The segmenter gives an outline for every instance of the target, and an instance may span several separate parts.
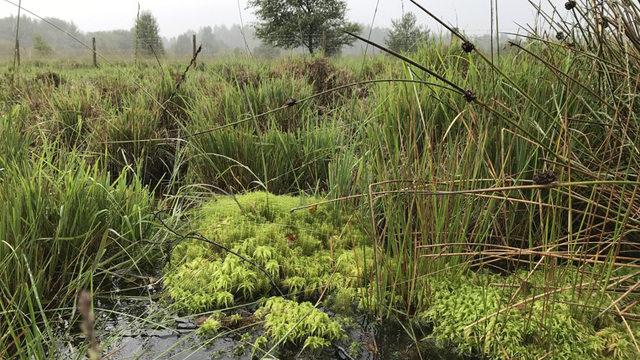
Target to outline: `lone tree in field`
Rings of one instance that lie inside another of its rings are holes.
[[[385,41],[387,47],[396,52],[408,52],[415,51],[420,43],[426,41],[429,35],[429,30],[424,28],[422,25],[417,25],[417,18],[415,14],[411,12],[407,12],[401,19],[392,20],[392,29]]]
[[[324,41],[326,55],[334,55],[339,53],[342,46],[352,44],[356,39],[344,33],[344,30],[358,34],[361,30],[360,24],[346,22],[346,1],[339,0],[249,0],[248,5],[255,8],[258,21],[255,25],[257,37],[270,46],[287,49],[303,47],[313,54],[322,49]]]
[[[146,56],[160,55],[164,55],[164,47],[161,39],[159,35],[159,27],[156,19],[150,11],[142,11],[136,21],[133,31],[135,35],[135,46],[139,54]]]
[[[39,56],[44,57],[49,56],[53,54],[53,50],[49,44],[38,34],[33,35],[33,47],[35,51]]]

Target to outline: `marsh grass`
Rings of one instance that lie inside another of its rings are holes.
[[[440,56],[425,56],[429,51],[418,53],[414,60],[449,81],[478,94],[478,100],[466,105],[459,94],[439,93],[431,89],[406,89],[405,102],[388,103],[381,130],[370,130],[374,180],[367,183],[372,232],[377,242],[375,304],[381,316],[398,315],[409,317],[439,303],[435,284],[444,277],[464,279],[472,271],[485,268],[505,273],[523,269],[528,273],[515,284],[519,291],[500,301],[497,314],[512,313],[518,296],[531,276],[544,273],[545,287],[570,294],[568,311],[587,323],[594,319],[589,307],[611,310],[620,302],[635,303],[630,291],[615,290],[635,288],[638,282],[636,272],[617,284],[614,276],[636,266],[638,185],[637,139],[637,120],[634,114],[638,67],[635,43],[635,5],[605,4],[594,8],[583,2],[571,19],[558,24],[550,14],[542,16],[573,35],[562,43],[530,33],[526,45],[513,44],[518,51],[493,63],[477,51],[467,56],[455,48]],[[512,323],[507,319],[495,321],[496,314],[478,313],[469,317],[468,323],[460,326],[466,333],[447,338],[469,352],[466,332],[482,327],[480,342],[472,347],[484,355],[509,357],[528,353],[510,347],[522,339],[497,336],[500,329]],[[579,348],[564,348],[555,341],[541,341],[546,336],[556,336],[552,324],[564,313],[550,304],[538,322],[539,346],[558,356],[577,356]],[[622,330],[635,345],[636,325],[629,326],[626,317],[634,318],[633,306],[617,313]],[[534,173],[552,169],[558,182],[548,187],[530,187]],[[554,304],[556,291],[541,290],[526,302]],[[598,23],[602,13],[609,14],[610,30],[604,31]],[[441,313],[444,319],[430,318],[437,324],[446,323],[449,316]],[[592,285],[587,292],[579,290],[585,280]],[[471,301],[496,302],[486,295]],[[495,82],[489,79],[494,70],[499,76]],[[406,68],[406,77],[413,76],[413,70]],[[443,337],[442,328],[433,335]]]
[[[8,353],[48,354],[55,335],[50,324],[53,312],[73,302],[79,289],[90,287],[98,274],[144,273],[140,263],[157,261],[165,247],[152,241],[170,238],[154,220],[152,201],[171,208],[176,218],[198,217],[205,187],[234,193],[268,189],[273,194],[328,194],[332,211],[350,214],[352,224],[362,227],[362,240],[374,249],[362,254],[369,271],[359,276],[359,305],[380,317],[398,318],[419,344],[425,321],[435,327],[432,336],[444,345],[494,358],[561,356],[634,358],[637,345],[638,232],[640,225],[637,82],[640,53],[638,6],[628,3],[593,4],[586,0],[570,11],[539,12],[546,26],[531,31],[495,57],[459,49],[460,42],[433,42],[407,57],[458,87],[478,95],[472,102],[414,66],[388,56],[362,62],[357,59],[291,59],[267,63],[244,59],[206,63],[192,69],[173,97],[179,65],[105,66],[101,69],[65,68],[60,87],[33,81],[39,73],[51,70],[48,64],[22,68],[10,86],[4,79],[0,85],[2,121],[0,167],[0,253],[3,329],[0,339],[0,357]],[[535,185],[534,174],[551,170],[557,181],[546,185]],[[556,340],[563,335],[574,336],[586,352]],[[289,291],[298,293],[299,284],[288,280]],[[194,200],[184,206],[175,196]],[[173,226],[194,224],[173,219]],[[558,324],[576,326],[566,333]],[[292,106],[282,106],[291,98],[299,100]]]
[[[1,290],[3,299],[2,320],[2,352],[6,357],[16,353],[53,356],[56,350],[45,344],[56,336],[52,332],[51,317],[57,307],[74,302],[78,289],[91,287],[92,277],[107,269],[111,271],[135,268],[141,269],[162,258],[158,250],[142,247],[140,241],[144,238],[153,238],[157,230],[151,228],[150,194],[135,177],[135,173],[123,174],[113,182],[107,172],[100,171],[100,162],[93,165],[87,164],[81,156],[72,152],[62,154],[57,143],[42,145],[37,155],[29,156],[27,140],[16,133],[12,123],[19,121],[15,113],[3,116],[3,138],[18,139],[14,151],[24,148],[19,159],[15,153],[9,156],[3,155],[0,200],[3,208],[0,217],[0,227],[2,231],[1,258]]]

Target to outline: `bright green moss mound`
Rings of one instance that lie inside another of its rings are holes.
[[[347,219],[326,207],[317,207],[291,212],[291,208],[323,200],[318,198],[268,195],[262,191],[236,197],[219,197],[204,206],[200,211],[199,231],[208,238],[244,256],[267,270],[283,292],[305,298],[316,296],[326,289],[330,293],[337,288],[363,288],[363,274],[371,272],[373,261],[372,249],[362,243],[365,238],[359,229],[348,224]],[[216,246],[197,240],[189,240],[181,243],[173,251],[170,265],[165,268],[167,289],[171,297],[179,306],[192,311],[201,311],[228,307],[239,302],[246,302],[277,294],[266,275],[258,268]]]
[[[317,309],[309,302],[298,303],[278,297],[274,297],[267,300],[264,305],[255,312],[257,319],[264,319],[265,337],[269,343],[273,344],[277,342],[290,343],[314,350],[328,346],[333,341],[340,340],[346,336],[342,327],[338,322],[330,319],[328,315]],[[262,338],[255,342],[258,347],[265,342]]]
[[[455,278],[455,282],[435,281],[432,285],[430,298],[431,306],[420,314],[421,319],[435,327],[431,336],[442,346],[455,346],[465,353],[481,353],[491,359],[504,359],[504,352],[512,358],[525,359],[540,359],[552,351],[546,358],[559,359],[636,359],[637,353],[632,339],[622,321],[607,313],[593,321],[599,313],[593,307],[598,305],[598,297],[587,292],[573,291],[568,275],[565,283],[555,284],[551,287],[546,283],[542,271],[536,271],[517,295],[516,291],[528,274],[521,272],[505,277],[481,272]],[[465,330],[466,326],[495,313],[511,304],[518,304],[522,304]],[[550,291],[551,289],[570,289],[528,302],[523,301]],[[640,338],[640,327],[636,324],[630,324],[636,338]],[[571,274],[578,274],[574,268],[563,268]]]
[[[198,330],[198,334],[202,336],[213,336],[217,334],[221,327],[222,326],[220,321],[216,319],[212,318],[208,318],[210,319],[205,320],[202,324]]]

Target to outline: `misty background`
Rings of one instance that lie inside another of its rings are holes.
[[[20,23],[19,38],[22,59],[37,60],[45,55],[49,58],[66,58],[89,57],[91,52],[74,38],[90,46],[92,37],[96,38],[97,51],[107,58],[126,59],[133,56],[134,38],[133,29],[139,2],[126,0],[116,0],[101,2],[69,0],[24,0]],[[204,47],[200,58],[212,58],[217,56],[250,54],[264,59],[304,52],[301,50],[283,50],[265,46],[254,34],[252,23],[256,20],[251,9],[247,9],[245,1],[216,0],[212,1],[194,0],[179,2],[165,0],[139,1],[141,10],[150,10],[157,19],[167,58],[174,59],[189,58],[192,53],[192,36],[196,34],[198,43]],[[535,10],[528,0],[458,0],[444,1],[424,0],[419,2],[448,23],[459,28],[472,38],[476,45],[486,50],[491,46],[492,11],[496,14],[500,31],[505,32],[500,38],[501,44],[509,39],[508,33],[523,32],[519,26],[535,26],[536,17]],[[383,44],[391,28],[391,21],[410,11],[416,14],[420,23],[431,31],[432,38],[447,41],[448,37],[440,26],[407,0],[348,0],[348,20],[360,23],[363,30],[361,34],[377,43]],[[18,9],[14,1],[1,0],[0,5],[0,58],[13,57]],[[342,56],[359,55],[364,53],[366,45],[357,41],[353,46],[343,48]],[[563,10],[563,0],[553,0],[539,5],[548,10],[554,5]],[[34,42],[40,42],[51,48],[49,54],[34,50]],[[373,55],[377,51],[369,47],[366,52]],[[43,17],[46,21],[39,20],[30,13]],[[491,6],[492,1],[497,8]]]

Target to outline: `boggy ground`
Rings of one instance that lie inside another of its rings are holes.
[[[324,200],[311,197],[273,196],[262,191],[233,197],[220,197],[203,206],[197,225],[205,237],[219,245],[199,240],[184,241],[173,250],[170,264],[165,267],[166,290],[174,304],[188,313],[205,314],[197,332],[205,338],[236,331],[251,352],[260,356],[281,344],[289,344],[302,353],[330,347],[353,350],[351,355],[358,357],[362,351],[375,352],[349,336],[355,324],[354,317],[376,308],[373,250],[364,232],[343,213],[331,206],[314,206],[291,212],[295,208]],[[573,312],[569,305],[574,296],[558,289],[572,286],[571,277],[582,276],[585,287],[573,291],[588,291],[588,272],[598,272],[597,268],[581,269],[565,266],[560,268],[567,280],[551,288],[546,284],[543,273],[520,271],[506,276],[485,271],[439,275],[421,295],[428,304],[427,310],[418,312],[415,318],[402,320],[407,327],[403,336],[416,342],[405,341],[407,348],[424,347],[428,339],[445,349],[453,346],[461,354],[482,354],[500,357],[500,353],[491,351],[492,342],[509,354],[528,354],[527,358],[537,359],[546,355],[547,342],[554,343],[554,358],[634,358],[633,338],[625,324],[612,313],[600,314],[586,307],[581,314]],[[581,300],[585,306],[598,301],[595,293]],[[486,329],[492,329],[492,341],[485,341]],[[634,324],[631,329],[636,337],[640,329]],[[598,318],[596,322],[584,321],[588,316]],[[514,304],[506,312],[503,304]],[[544,297],[544,301],[534,301],[537,297]],[[274,279],[272,284],[266,272]]]
[[[143,293],[153,311],[121,317],[136,319],[134,327],[158,326],[171,329],[186,318],[191,325],[204,315],[199,340],[242,324],[259,331],[244,338],[245,353],[266,351],[279,343],[305,355],[339,346],[349,351],[353,340],[366,348],[361,354],[374,354],[376,347],[348,336],[348,318],[390,319],[400,325],[412,344],[433,343],[469,354],[497,358],[633,358],[640,350],[637,341],[637,303],[640,218],[638,83],[640,52],[635,4],[605,1],[607,19],[618,23],[600,30],[600,10],[566,13],[575,28],[563,29],[563,39],[535,34],[492,57],[474,51],[467,53],[456,40],[430,43],[409,56],[441,79],[390,57],[359,59],[283,59],[271,63],[239,58],[199,64],[179,80],[185,65],[148,63],[107,65],[97,70],[85,65],[33,64],[15,69],[3,67],[0,90],[0,357],[55,358],[57,349],[77,348],[76,357],[83,357],[89,346],[78,323],[92,324],[75,310],[81,289],[92,293],[95,313],[102,314],[106,298],[116,301],[121,295],[110,279],[138,279],[143,291],[160,283],[149,279],[166,276],[162,294]],[[111,351],[122,332],[105,330],[100,316],[93,325],[101,346]],[[275,287],[262,270],[204,240],[202,236],[235,251],[273,275]],[[325,198],[336,202],[289,213],[291,207]]]

